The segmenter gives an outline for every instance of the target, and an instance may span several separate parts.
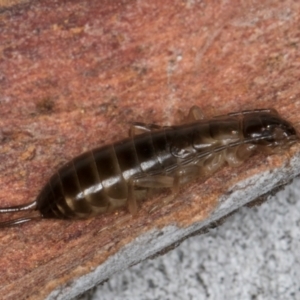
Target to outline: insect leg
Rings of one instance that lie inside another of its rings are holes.
[[[140,134],[147,132],[154,131],[152,130],[157,130],[161,128],[161,126],[154,124],[147,124],[139,122],[133,122],[131,126],[129,131],[129,135],[130,137],[134,137],[135,135]]]
[[[199,176],[200,171],[200,167],[196,165],[190,166],[183,166],[176,169],[176,171],[168,176],[166,175],[144,176],[144,177],[133,179],[133,186],[147,189],[152,188],[171,188],[174,194],[178,193],[179,186],[187,183],[193,180]]]
[[[253,144],[242,144],[237,147],[229,148],[226,149],[224,153],[224,159],[228,162],[229,166],[236,167],[240,165],[247,159],[257,150],[257,146]]]
[[[173,187],[174,182],[174,178],[170,176],[160,175],[156,175],[154,176],[146,176],[139,178],[134,179],[133,182],[134,186],[144,188],[169,188]]]
[[[197,120],[201,120],[204,119],[204,115],[202,111],[198,106],[195,105],[191,107],[189,111],[188,115],[186,119],[188,119],[185,121],[189,122],[192,122]]]
[[[130,180],[128,186],[128,198],[127,203],[128,209],[132,216],[136,214],[138,209],[135,193],[134,188],[134,184],[133,180]]]
[[[129,212],[133,215],[135,215],[136,214],[138,209],[137,205],[136,194],[136,188],[141,188],[145,190],[152,188],[172,188],[173,186],[174,181],[173,177],[160,175],[151,176],[147,175],[149,176],[140,177],[140,178],[131,179],[128,184],[128,195],[127,204]]]
[[[200,167],[196,165],[191,165],[193,166],[183,166],[178,169],[173,173],[171,178],[173,179],[173,184],[169,186],[172,190],[172,194],[168,196],[159,204],[152,208],[149,212],[149,213],[153,213],[159,209],[163,206],[168,204],[172,201],[173,201],[176,195],[178,194],[180,186],[189,182],[195,179],[195,178],[199,178],[199,174],[201,173],[201,167]]]
[[[175,174],[174,175],[174,183],[172,189],[173,193],[176,194],[179,192],[179,186],[187,183],[190,182],[199,177],[200,173],[200,167],[196,165],[192,165],[190,166],[184,166],[177,169]]]

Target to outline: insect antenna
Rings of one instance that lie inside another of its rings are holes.
[[[35,201],[33,201],[33,202],[21,205],[5,207],[1,207],[0,210],[0,214],[11,213],[27,211],[31,211],[35,210],[37,206],[37,202]],[[0,228],[9,227],[14,225],[18,225],[40,217],[32,216],[34,217],[24,217],[0,222]]]

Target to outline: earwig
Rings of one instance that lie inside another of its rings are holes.
[[[135,214],[137,210],[137,193],[156,188],[171,188],[175,194],[181,185],[185,184],[197,178],[207,178],[226,164],[233,167],[237,167],[255,153],[262,152],[269,154],[286,149],[300,139],[291,123],[281,118],[275,109],[264,109],[248,111],[243,111],[215,117],[209,120],[205,120],[202,113],[198,106],[193,106],[188,115],[188,122],[182,125],[163,127],[153,124],[134,123],[131,128],[129,137],[113,144],[97,148],[84,153],[73,159],[63,166],[54,174],[43,188],[35,201],[22,205],[0,208],[0,213],[10,213],[28,211],[39,211],[39,216],[35,217],[31,216],[0,222],[0,227],[5,227],[21,224],[37,218],[48,218],[71,219],[86,218],[122,207],[127,206],[131,214]]]

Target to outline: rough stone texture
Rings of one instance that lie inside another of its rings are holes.
[[[60,165],[87,149],[115,141],[126,136],[131,122],[138,121],[168,125],[178,122],[179,116],[195,104],[201,106],[208,117],[239,110],[270,107],[276,108],[284,118],[298,123],[300,64],[299,46],[300,34],[300,3],[296,1],[149,1],[58,1],[43,0],[39,1],[14,1],[13,5],[0,0],[0,206],[30,202],[35,198],[42,186]],[[154,254],[187,235],[262,194],[297,174],[299,165],[298,148],[297,144],[285,155],[275,155],[271,157],[256,156],[237,169],[225,168],[204,183],[197,182],[189,185],[168,205],[161,203],[167,194],[161,194],[144,202],[137,216],[133,217],[125,210],[84,221],[66,221],[44,220],[0,231],[0,246],[1,294],[7,299],[66,299],[88,288],[90,283],[78,278],[87,274],[97,274],[92,284],[105,279],[118,270]]]

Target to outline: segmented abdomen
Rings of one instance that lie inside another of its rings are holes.
[[[123,140],[114,144],[95,149],[79,156],[69,162],[57,171],[51,178],[40,194],[37,200],[38,205],[37,209],[41,212],[44,217],[87,217],[93,214],[107,211],[125,205],[128,197],[128,181],[132,178],[138,177],[152,173],[162,173],[165,167],[176,162],[176,159],[171,155],[166,138],[165,131],[155,133],[154,140],[151,132],[131,138]]]

